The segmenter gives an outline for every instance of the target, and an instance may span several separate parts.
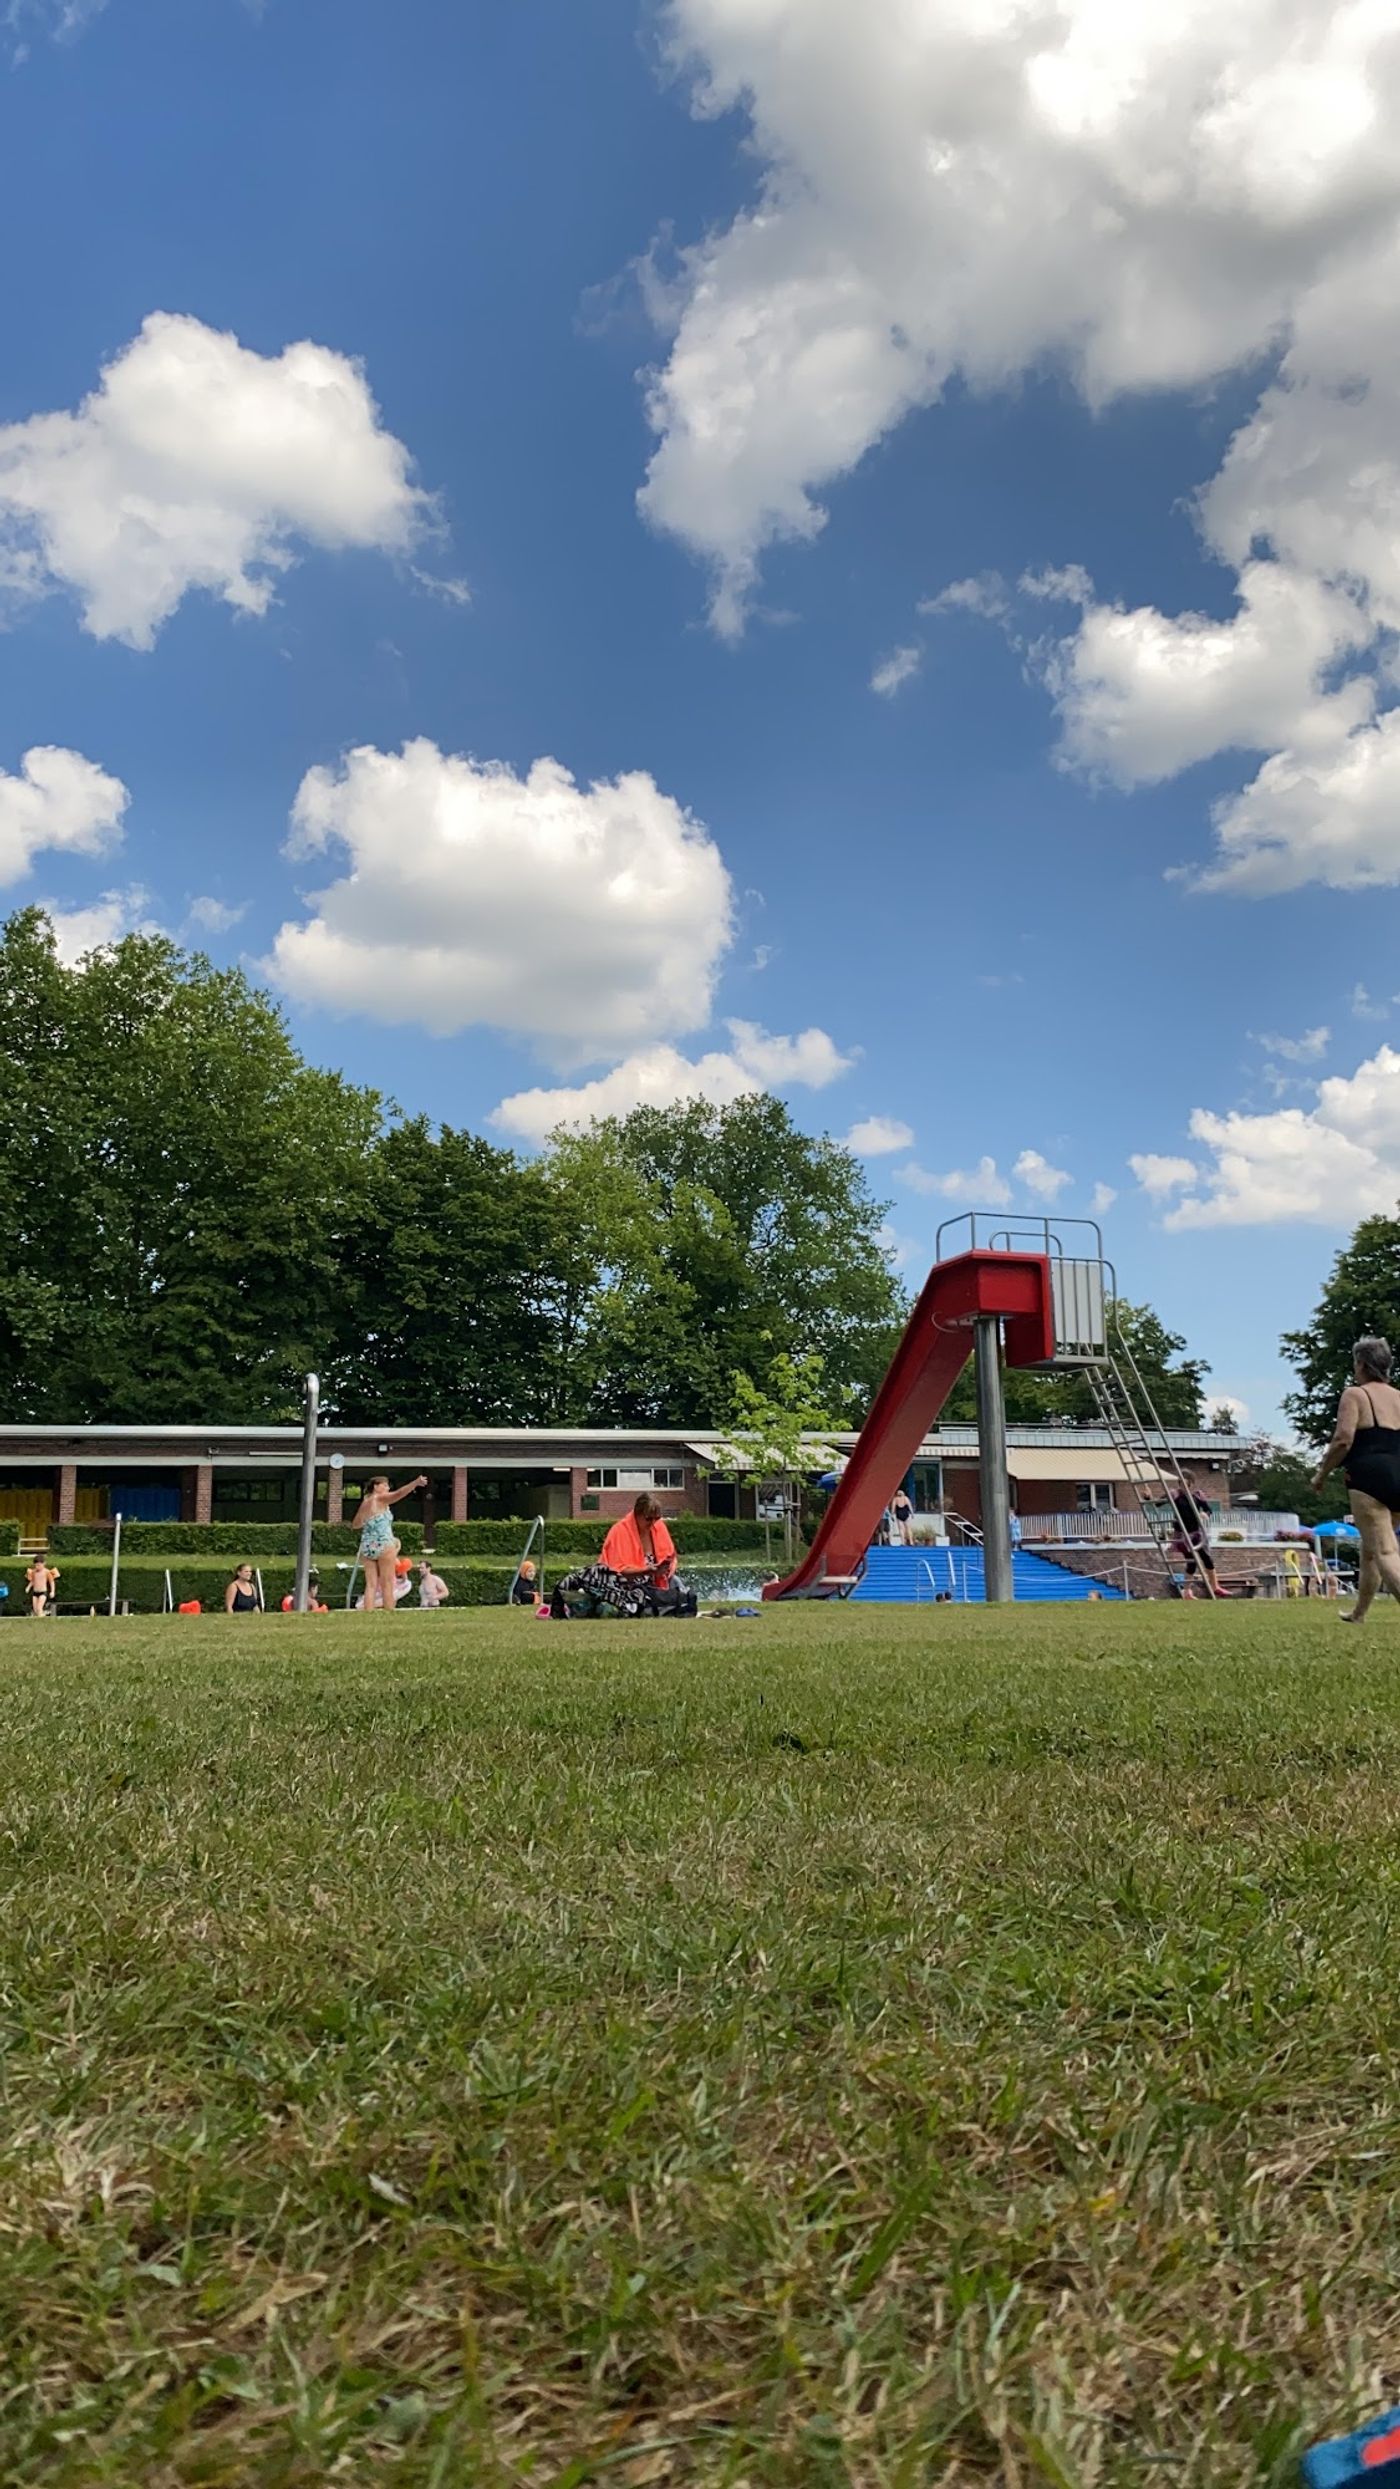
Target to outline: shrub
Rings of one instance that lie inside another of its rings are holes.
[[[19,1549],[20,1527],[17,1519],[0,1519],[0,1557],[17,1555]]]
[[[271,1558],[296,1556],[298,1531],[295,1522],[229,1523],[147,1522],[127,1521],[122,1530],[122,1556],[223,1556],[259,1563]],[[54,1556],[111,1555],[113,1524],[58,1524],[49,1531],[49,1550]],[[331,1525],[320,1523],[313,1526],[313,1552],[318,1556],[352,1557],[358,1548],[358,1533],[348,1524]],[[395,1531],[406,1554],[422,1551],[423,1524],[395,1519]]]
[[[764,1524],[682,1514],[668,1517],[668,1524],[680,1555],[710,1552],[721,1554],[762,1552],[765,1542]],[[528,1521],[475,1521],[438,1523],[434,1544],[437,1557],[502,1554],[518,1560],[529,1526]],[[563,1519],[545,1522],[544,1545],[551,1556],[596,1556],[612,1523],[611,1519]]]

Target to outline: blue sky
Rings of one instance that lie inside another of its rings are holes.
[[[566,1110],[771,1080],[809,1126],[861,1134],[912,1279],[943,1219],[980,1195],[1073,1215],[1108,1188],[1107,1233],[1126,1290],[1152,1299],[1258,1420],[1276,1411],[1279,1332],[1303,1317],[1354,1218],[1400,1194],[1400,1056],[1393,1056],[1400,754],[1390,741],[1400,581],[1400,353],[1393,344],[1400,182],[1383,135],[1397,69],[1358,17],[1283,0],[1180,0],[1137,29],[1080,0],[1047,17],[1016,0],[689,0],[452,6],[449,0],[111,0],[96,10],[11,0],[0,101],[8,349],[0,373],[0,858],[6,902],[51,901],[70,945],[151,920],[275,982],[305,1050],[429,1113],[527,1144]]]

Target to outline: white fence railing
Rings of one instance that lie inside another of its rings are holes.
[[[1081,1513],[1021,1514],[1021,1529],[1023,1544],[1096,1545],[1100,1544],[1150,1544],[1150,1532],[1141,1513],[1115,1510]],[[1228,1510],[1212,1518],[1211,1537],[1215,1543],[1269,1544],[1282,1535],[1296,1535],[1301,1528],[1296,1515],[1240,1508]]]

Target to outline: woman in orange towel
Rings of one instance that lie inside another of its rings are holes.
[[[622,1575],[647,1574],[658,1589],[669,1588],[675,1568],[676,1550],[660,1506],[652,1496],[638,1495],[631,1513],[617,1520],[606,1536],[599,1560],[602,1565]]]

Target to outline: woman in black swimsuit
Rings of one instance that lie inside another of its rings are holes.
[[[1343,1621],[1362,1623],[1381,1586],[1400,1600],[1400,1548],[1397,1544],[1396,1516],[1400,1511],[1400,1392],[1390,1382],[1392,1355],[1386,1340],[1370,1337],[1357,1341],[1354,1353],[1354,1382],[1341,1396],[1333,1439],[1312,1483],[1317,1490],[1337,1467],[1345,1467],[1352,1515],[1360,1535],[1362,1548],[1356,1604]]]
[[[244,1563],[238,1566],[226,1589],[224,1600],[226,1614],[255,1613],[260,1605],[252,1565]]]

